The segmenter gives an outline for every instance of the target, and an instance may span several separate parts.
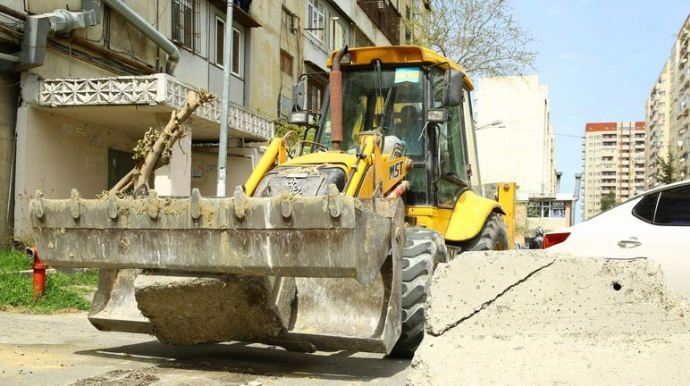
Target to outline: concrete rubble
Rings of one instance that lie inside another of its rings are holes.
[[[550,254],[544,251],[507,251],[503,252],[467,252],[449,264],[439,265],[434,275],[427,311],[426,336],[411,365],[407,383],[414,386],[449,385],[690,385],[690,304],[686,298],[667,286],[659,265],[646,259],[614,260],[599,258],[578,258],[565,254]]]

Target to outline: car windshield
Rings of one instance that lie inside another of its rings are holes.
[[[386,135],[394,135],[406,142],[406,146],[410,151],[422,153],[422,143],[420,139],[423,122],[423,71],[418,67],[392,68],[384,68],[378,71],[373,67],[368,70],[363,70],[359,68],[349,71],[343,70],[343,142],[340,147],[344,150],[356,149],[359,132],[382,129]],[[323,131],[317,141],[330,147],[331,137],[330,105],[324,113]]]

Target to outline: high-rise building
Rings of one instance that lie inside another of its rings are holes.
[[[672,104],[670,88],[672,83],[671,74],[671,69],[674,63],[668,59],[651,92],[650,97],[647,101],[646,112],[646,135],[647,141],[646,150],[647,168],[645,176],[645,188],[649,189],[657,185],[660,171],[660,164],[659,160],[668,160],[669,138],[669,132],[671,124],[671,106]]]
[[[670,181],[686,179],[690,174],[690,62],[690,15],[682,25],[669,55],[652,90],[646,106],[646,123],[648,127],[648,166],[645,186],[649,188],[665,183],[664,176],[659,173],[659,165],[663,162],[670,164],[675,171],[672,176],[666,176]]]
[[[645,156],[646,141],[645,122],[607,122],[603,123],[587,123],[585,129],[585,137],[583,145],[583,208],[582,213],[583,221],[601,212],[601,198],[611,193],[615,194],[615,201],[619,203],[644,190],[646,161]]]
[[[668,146],[672,153],[678,155],[677,160],[678,175],[676,179],[685,179],[690,173],[690,65],[690,57],[690,16],[687,17],[678,34],[672,50],[670,59],[672,63],[671,70],[671,84],[670,89],[671,99],[671,114]]]

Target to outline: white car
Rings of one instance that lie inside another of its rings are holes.
[[[588,220],[571,227],[549,233],[544,236],[543,248],[556,252],[565,252],[580,256],[597,256],[620,259],[647,258],[656,261],[660,264],[668,284],[677,291],[690,299],[690,179],[650,190],[638,195],[619,205]]]

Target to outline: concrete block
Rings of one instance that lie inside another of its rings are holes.
[[[467,252],[448,265],[439,266],[434,276],[427,311],[427,334],[413,361],[408,377],[408,385],[628,385],[671,385],[690,384],[690,308],[689,300],[668,287],[658,264],[645,259],[627,260],[611,260],[600,258],[578,258],[563,254],[547,254],[543,251]]]
[[[256,341],[267,339],[285,332],[291,317],[291,305],[295,297],[295,284],[294,279],[275,280],[268,277],[228,275],[170,276],[162,275],[139,275],[134,282],[136,300],[143,315],[150,320],[153,334],[163,343],[177,345],[186,345],[237,340]]]

